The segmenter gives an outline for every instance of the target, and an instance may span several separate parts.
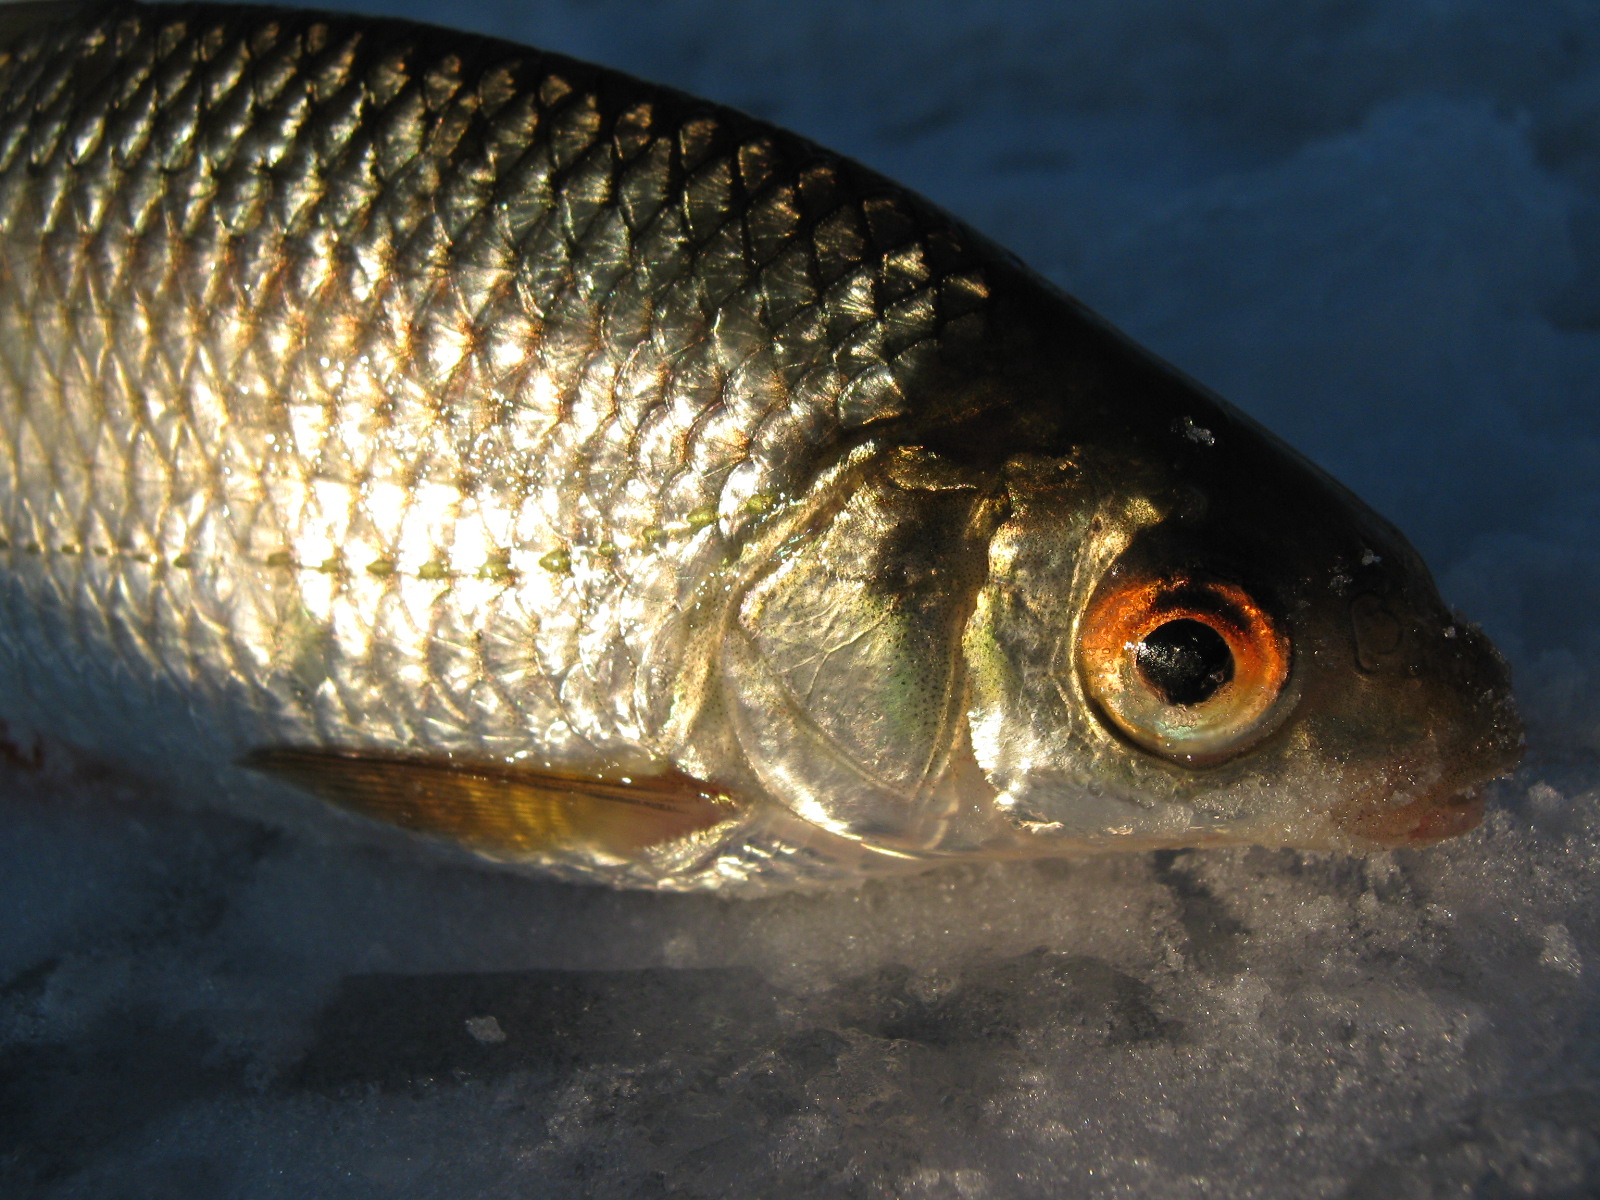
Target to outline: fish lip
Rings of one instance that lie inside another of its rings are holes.
[[[1481,823],[1485,812],[1486,792],[1482,782],[1463,787],[1458,775],[1401,804],[1392,803],[1389,789],[1377,789],[1358,799],[1333,816],[1334,825],[1360,843],[1385,849],[1427,846],[1470,832]]]
[[[1415,846],[1428,845],[1469,832],[1481,823],[1485,810],[1485,789],[1480,785],[1435,799],[1425,799],[1414,825],[1406,837],[1405,844]]]

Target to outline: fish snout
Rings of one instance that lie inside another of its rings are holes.
[[[1436,602],[1409,604],[1402,597],[1369,591],[1353,597],[1348,608],[1356,668],[1394,704],[1402,706],[1408,719],[1394,724],[1411,743],[1393,746],[1390,764],[1374,772],[1347,803],[1332,815],[1334,826],[1359,843],[1384,847],[1423,846],[1468,832],[1481,823],[1485,805],[1485,784],[1514,770],[1524,754],[1524,728],[1512,698],[1509,667],[1486,635]]]

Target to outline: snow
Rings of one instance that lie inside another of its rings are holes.
[[[1434,849],[1361,858],[1247,850],[956,869],[851,892],[745,901],[629,894],[543,883],[390,847],[322,846],[224,816],[180,812],[133,783],[56,765],[0,776],[0,1193],[47,1197],[873,1196],[1576,1197],[1600,1192],[1600,700],[1600,12],[1577,0],[1282,4],[1275,0],[1126,0],[963,6],[524,0],[408,12],[546,44],[685,87],[796,127],[911,183],[1003,241],[1151,347],[1265,419],[1410,532],[1453,599],[1511,656],[1532,739],[1528,764],[1497,791],[1482,831]]]

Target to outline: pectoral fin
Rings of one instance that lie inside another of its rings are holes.
[[[331,803],[365,817],[488,852],[594,851],[623,856],[710,828],[735,815],[738,807],[728,795],[676,770],[652,775],[583,775],[510,766],[391,755],[284,748],[256,751],[242,763],[303,788]]]

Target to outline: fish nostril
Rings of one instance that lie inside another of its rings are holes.
[[[1365,592],[1352,599],[1349,611],[1355,646],[1356,661],[1361,670],[1372,673],[1383,669],[1398,653],[1404,639],[1404,626],[1376,593]]]

